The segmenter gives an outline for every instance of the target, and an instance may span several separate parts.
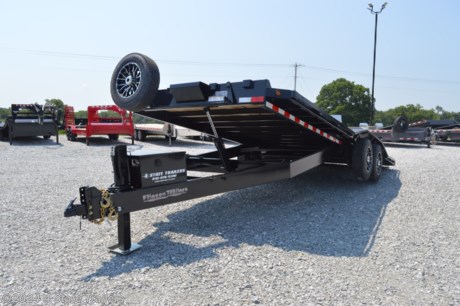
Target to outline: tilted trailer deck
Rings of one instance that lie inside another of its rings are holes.
[[[198,155],[188,155],[184,152],[174,152],[163,154],[153,154],[140,150],[128,151],[126,144],[113,147],[111,156],[115,182],[111,187],[102,190],[90,186],[80,188],[80,205],[71,200],[64,213],[65,217],[80,216],[94,223],[101,223],[106,217],[111,220],[118,220],[118,243],[110,249],[121,254],[128,254],[140,246],[131,243],[130,230],[130,213],[136,211],[294,177],[317,166],[327,163],[349,165],[360,180],[378,181],[384,166],[393,166],[395,162],[387,153],[380,140],[367,131],[353,131],[333,118],[295,91],[272,88],[267,80],[207,84],[200,82],[172,85],[168,89],[158,90],[159,73],[155,63],[147,57],[136,53],[123,58],[114,71],[111,84],[112,96],[116,104],[126,109],[136,111],[141,115],[165,121],[213,135],[216,151]],[[226,149],[223,138],[238,142],[237,146]]]
[[[11,146],[13,143],[13,139],[20,137],[26,137],[41,136],[45,139],[48,139],[52,136],[56,136],[56,143],[59,144],[58,123],[58,111],[53,105],[41,105],[36,103],[34,104],[11,104],[11,111],[12,113],[0,127],[0,139],[7,138]]]
[[[443,144],[443,142],[456,142],[460,141],[460,124],[454,120],[448,119],[442,119],[440,120],[423,120],[409,124],[409,127],[426,128],[431,128],[432,132],[432,137],[434,136],[436,143]]]

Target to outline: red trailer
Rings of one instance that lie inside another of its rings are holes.
[[[134,127],[132,119],[132,113],[120,108],[115,105],[102,105],[98,106],[89,106],[87,110],[88,114],[87,124],[75,124],[75,119],[74,108],[71,106],[65,106],[64,122],[66,129],[67,140],[75,141],[79,135],[86,138],[86,144],[89,145],[89,138],[94,135],[108,135],[109,139],[113,140],[117,140],[120,135],[129,135],[132,139],[132,144],[134,144]],[[106,116],[110,114],[111,116]]]

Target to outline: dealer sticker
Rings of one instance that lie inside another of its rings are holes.
[[[148,173],[143,174],[143,178],[147,180],[152,181],[155,183],[161,183],[170,181],[174,181],[178,176],[183,176],[187,173],[185,168],[179,168],[181,169],[176,169],[163,171]]]

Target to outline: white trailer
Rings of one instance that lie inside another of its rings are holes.
[[[187,128],[175,125],[165,122],[166,123],[144,124],[136,124],[134,128],[135,130],[135,139],[141,141],[145,141],[146,137],[150,135],[157,136],[162,136],[169,140],[175,140],[179,137],[186,138],[194,138],[205,139],[206,134]]]

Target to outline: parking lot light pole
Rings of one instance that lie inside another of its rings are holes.
[[[374,11],[373,4],[369,3],[368,8],[372,14],[376,15],[375,16],[375,24],[374,41],[373,62],[372,86],[371,99],[371,100],[370,120],[369,124],[372,124],[374,117],[374,109],[375,105],[374,96],[375,73],[376,54],[377,34],[378,15],[384,10],[388,2],[385,2],[379,11]]]

